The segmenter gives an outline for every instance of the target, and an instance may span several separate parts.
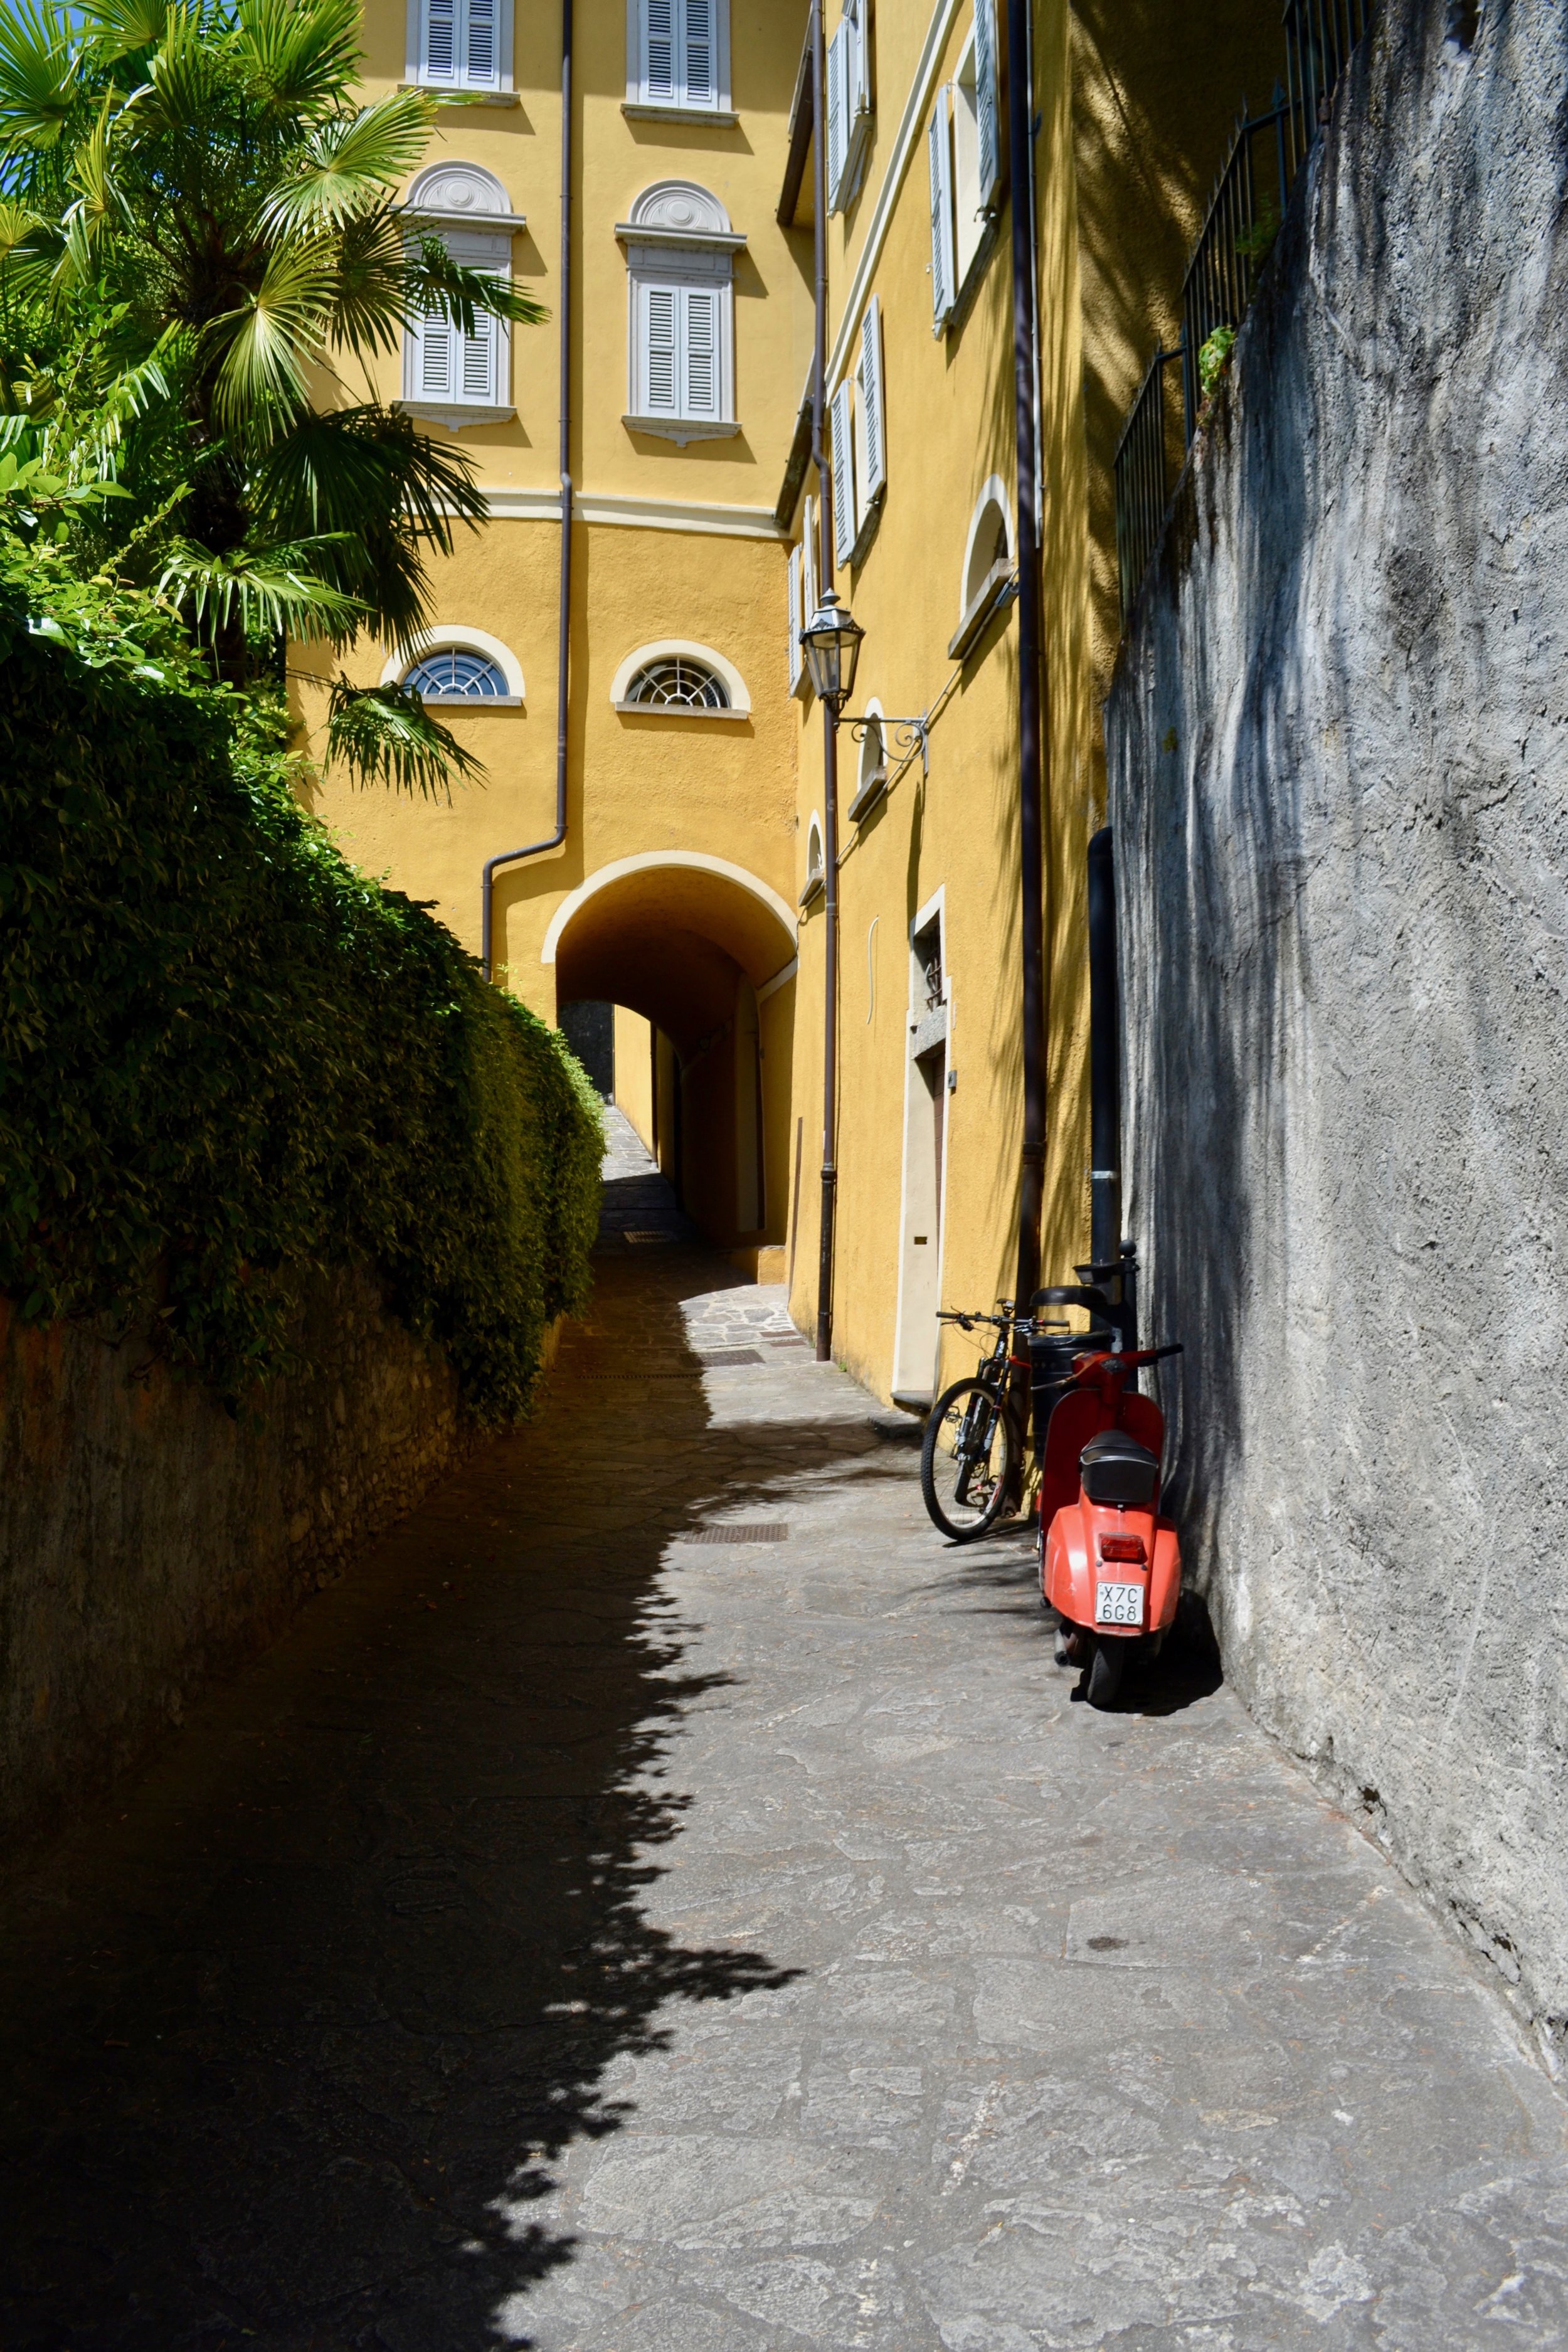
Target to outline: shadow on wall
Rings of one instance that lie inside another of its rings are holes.
[[[150,1778],[5,1897],[0,1956],[7,2095],[0,2164],[0,2334],[7,2347],[289,2344],[470,2345],[528,2338],[528,2286],[574,2257],[573,2243],[531,2218],[568,2145],[616,2132],[630,2112],[615,2090],[616,2062],[666,2044],[668,2002],[727,2000],[789,1979],[760,1951],[691,1944],[650,1924],[644,1899],[684,1812],[671,1735],[718,1679],[687,1673],[658,1579],[664,1547],[721,1491],[727,1509],[769,1499],[742,1471],[755,1433],[711,1429],[679,1303],[719,1279],[714,1261],[668,1249],[653,1283],[622,1244],[603,1254],[592,1324],[573,1328],[535,1422],[482,1452],[238,1683],[203,1705]],[[781,1478],[845,1456],[842,1425],[792,1425]],[[614,1429],[616,1475],[584,1475],[584,1411]],[[644,1386],[602,1382],[633,1358],[669,1374]],[[608,1221],[646,1222],[637,1177]]]

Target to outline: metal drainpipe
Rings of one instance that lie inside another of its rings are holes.
[[[825,1024],[824,1043],[824,1110],[818,1293],[815,1357],[821,1362],[831,1359],[831,1344],[837,1177],[836,1157],[838,963],[837,713],[824,705]],[[831,476],[825,439],[827,289],[825,39],[821,0],[814,0],[811,20],[813,91],[815,314],[813,383],[813,454],[818,474],[819,593],[834,585]]]
[[[561,248],[559,312],[559,460],[561,495],[555,824],[547,837],[491,857],[483,865],[481,889],[481,964],[486,979],[493,977],[493,879],[498,868],[561,846],[566,838],[567,811],[573,486],[570,471],[571,391],[571,253],[572,70],[574,37],[574,0],[562,0],[561,143]]]
[[[1023,1070],[1024,1091],[1016,1295],[1025,1312],[1039,1283],[1047,1108],[1045,1007],[1043,807],[1047,782],[1036,407],[1035,194],[1029,0],[1007,0],[1009,135],[1012,170],[1012,244],[1019,603],[1019,744]]]

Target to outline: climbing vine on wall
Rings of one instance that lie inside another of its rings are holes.
[[[409,899],[358,876],[292,796],[281,709],[234,696],[195,668],[177,628],[142,596],[50,578],[35,556],[28,573],[0,562],[0,1285],[30,1320],[89,1315],[157,1331],[167,1352],[233,1401],[290,1360],[304,1286],[316,1270],[355,1262],[379,1271],[395,1312],[446,1348],[478,1419],[506,1420],[526,1405],[546,1322],[585,1300],[597,1209],[601,1119],[592,1088],[558,1034],[485,982],[452,936]]]

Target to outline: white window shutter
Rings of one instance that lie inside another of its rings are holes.
[[[679,92],[682,102],[690,107],[714,106],[717,89],[716,24],[715,17],[717,0],[676,0],[681,10],[682,51]]]
[[[422,0],[421,12],[423,35],[421,65],[422,78],[436,81],[455,81],[458,72],[458,0]]]
[[[816,500],[808,495],[805,502],[802,549],[802,605],[805,626],[814,618],[818,605],[819,515]]]
[[[497,0],[458,0],[464,16],[461,79],[467,87],[497,88],[500,80]]]
[[[647,415],[674,415],[678,414],[679,375],[677,359],[678,297],[674,289],[641,288],[639,292],[643,399]]]
[[[835,562],[841,567],[848,565],[857,536],[853,436],[852,387],[847,379],[837,390],[830,404],[831,455]]]
[[[847,53],[854,27],[842,22],[828,46],[826,61],[827,131],[826,136],[826,174],[828,210],[837,211],[840,205],[847,148]]]
[[[677,95],[676,19],[677,0],[641,0],[645,32],[642,95],[647,103],[673,102]]]
[[[858,432],[857,452],[858,525],[862,529],[875,499],[885,487],[887,478],[881,333],[879,298],[873,295],[863,317],[860,334],[860,354],[856,372]]]
[[[456,396],[455,347],[458,334],[448,320],[432,312],[420,320],[416,335],[415,379],[416,397],[430,400],[450,400]]]
[[[795,547],[789,553],[787,576],[789,686],[792,693],[798,688],[803,674],[804,659],[800,640],[800,630],[804,625],[802,614],[803,570],[803,547]]]
[[[950,123],[950,90],[945,85],[938,91],[935,109],[928,131],[928,161],[930,180],[933,324],[940,331],[952,310],[955,294],[955,268],[952,143]]]
[[[498,322],[492,313],[475,311],[473,334],[458,338],[461,350],[461,399],[473,404],[489,405],[497,402],[495,362]]]
[[[685,370],[685,396],[680,413],[689,417],[718,418],[721,413],[721,372],[718,336],[719,295],[706,289],[682,289]]]
[[[995,199],[1001,178],[1001,151],[996,32],[994,0],[974,0],[974,57],[977,121],[977,155],[978,201],[982,209],[990,206]]]
[[[848,64],[848,106],[849,137],[853,141],[857,121],[870,112],[868,24],[865,8],[858,6],[846,10],[846,19],[852,35]]]

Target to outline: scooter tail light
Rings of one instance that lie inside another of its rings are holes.
[[[1145,1548],[1142,1538],[1132,1536],[1105,1535],[1100,1538],[1100,1555],[1102,1559],[1117,1562],[1144,1564],[1146,1560]]]

